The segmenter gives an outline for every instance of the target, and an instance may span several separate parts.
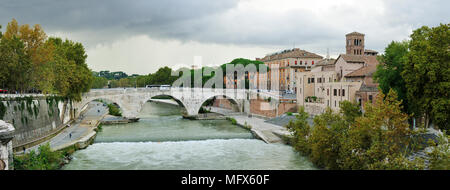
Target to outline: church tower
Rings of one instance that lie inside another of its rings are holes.
[[[364,55],[364,34],[356,32],[353,32],[346,35],[346,54],[351,55]]]

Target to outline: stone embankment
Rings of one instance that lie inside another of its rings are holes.
[[[228,117],[236,119],[237,124],[249,129],[256,137],[262,140],[267,143],[287,143],[285,139],[290,138],[291,134],[285,127],[276,125],[269,123],[265,122],[265,119],[258,117],[254,117],[251,115],[247,115],[242,113],[234,112],[226,109],[214,107],[207,108],[213,112],[222,114]]]

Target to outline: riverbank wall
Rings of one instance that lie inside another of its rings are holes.
[[[12,140],[12,145],[14,152],[21,151],[23,147],[28,148],[40,143],[51,138],[64,128],[68,124],[72,122],[73,116],[72,106],[70,102],[59,97],[53,96],[48,96],[32,94],[28,95],[11,95],[0,95],[0,120],[2,120],[13,125],[15,129],[14,133],[14,137]]]

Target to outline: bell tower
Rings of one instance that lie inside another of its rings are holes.
[[[351,55],[364,55],[364,34],[356,32],[353,32],[346,35],[346,54]]]

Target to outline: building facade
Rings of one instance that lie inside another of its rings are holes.
[[[377,52],[372,50],[366,51],[364,45],[365,42],[364,37],[366,35],[357,32],[353,32],[346,35],[346,54],[341,54],[336,60],[330,59],[325,59],[321,61],[310,70],[302,73],[297,73],[297,102],[299,106],[304,106],[306,111],[314,115],[323,113],[328,106],[333,110],[337,111],[341,102],[345,100],[352,102],[358,102],[363,110],[365,102],[373,102],[378,92],[378,84],[373,82],[372,75],[376,71],[376,67],[379,63],[376,58]]]
[[[268,78],[268,90],[274,90],[287,91],[296,92],[297,85],[296,84],[296,73],[308,71],[317,63],[323,59],[323,57],[319,55],[297,48],[293,48],[295,49],[286,50],[266,56],[260,59],[256,58],[257,61],[261,61],[267,65],[270,69],[267,74]],[[278,89],[271,89],[273,85],[271,84],[274,82],[278,83]],[[275,76],[273,80],[279,80],[277,81],[272,81],[272,74]],[[275,71],[276,73],[271,73]]]

